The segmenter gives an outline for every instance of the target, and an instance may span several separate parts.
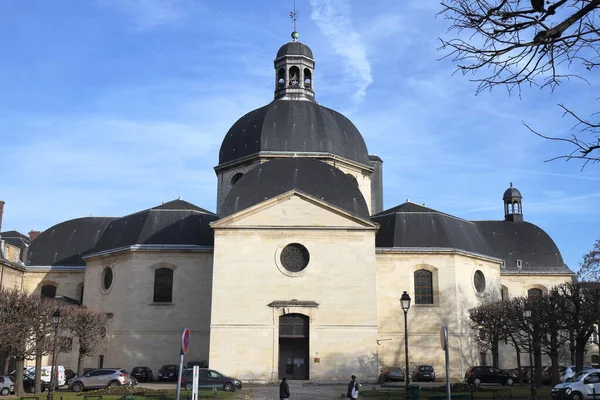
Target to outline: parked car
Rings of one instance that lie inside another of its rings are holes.
[[[600,369],[589,369],[578,373],[571,377],[569,382],[561,383],[554,387],[551,392],[552,398],[556,400],[560,399],[575,400],[593,400],[600,392]]]
[[[197,365],[198,366],[201,368],[207,368],[208,366],[206,362],[204,361],[188,361],[186,365],[186,368],[192,368]]]
[[[508,373],[498,368],[487,366],[473,366],[465,374],[465,382],[475,386],[479,386],[482,384],[499,384],[512,386],[516,380],[516,375]]]
[[[71,369],[65,369],[65,377],[67,382],[71,379],[76,376],[76,373]]]
[[[11,379],[7,376],[0,376],[0,395],[5,396],[6,396],[14,392],[14,385]]]
[[[204,368],[199,368],[198,387],[200,389],[212,389],[216,387],[218,390],[231,391],[240,390],[242,387],[242,382],[234,378],[229,377],[215,370]],[[187,369],[182,372],[181,385],[185,390],[191,390],[193,383],[193,369]]]
[[[55,388],[65,385],[67,382],[65,371],[65,367],[61,365],[57,365],[54,370],[55,376]],[[41,366],[41,380],[49,384],[51,379],[52,366]],[[29,366],[25,368],[25,373],[29,375],[35,376],[35,366]]]
[[[34,376],[25,374],[23,377],[23,387],[25,392],[30,393],[34,393],[35,391],[35,380]],[[46,382],[42,380],[40,382],[40,389],[42,393],[47,391],[49,387],[49,382]]]
[[[143,382],[152,382],[153,380],[153,374],[152,370],[148,367],[142,366],[136,366],[138,367],[134,367],[131,371],[131,376],[136,378],[138,381]]]
[[[159,382],[164,381],[174,381],[176,382],[178,377],[179,367],[176,365],[163,365],[159,370],[157,375],[157,379]]]
[[[117,368],[104,368],[93,370],[83,375],[73,378],[68,387],[75,392],[80,392],[87,389],[93,389],[111,387],[123,385],[129,385],[131,382],[130,377],[126,370]]]
[[[390,367],[382,370],[382,375],[383,373],[382,380],[383,382],[398,381],[405,381],[405,373],[403,369],[398,367]]]
[[[561,367],[559,371],[560,378],[560,382],[563,383],[567,381],[567,379],[572,378],[576,373],[576,366],[574,365],[570,365],[565,367]],[[581,372],[592,369],[590,366],[583,366],[583,371]]]
[[[435,375],[434,368],[429,365],[419,365],[413,370],[412,379],[417,382],[422,381],[428,381],[435,382]]]

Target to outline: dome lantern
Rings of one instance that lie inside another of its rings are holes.
[[[274,65],[276,74],[274,98],[286,100],[301,100],[314,101],[314,85],[313,78],[315,63],[311,49],[304,44],[298,41],[299,33],[295,31],[291,33],[292,40],[281,47],[277,53]]]
[[[523,222],[522,203],[522,196],[519,190],[513,187],[512,181],[509,188],[505,191],[503,196],[505,215],[505,220],[515,222]]]

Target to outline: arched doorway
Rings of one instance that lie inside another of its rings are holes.
[[[309,317],[299,314],[282,315],[279,319],[279,378],[286,377],[291,380],[308,380],[309,374],[309,370],[308,366],[309,360]]]

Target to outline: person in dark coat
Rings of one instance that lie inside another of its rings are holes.
[[[280,384],[280,396],[279,394],[280,400],[288,400],[288,399],[290,395],[289,386],[287,382],[287,378],[283,376],[282,381]]]
[[[360,385],[359,384],[356,380],[356,376],[352,374],[351,379],[351,380],[348,385],[347,391],[347,395],[346,397],[353,400],[358,398],[358,393]]]

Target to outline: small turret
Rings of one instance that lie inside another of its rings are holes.
[[[300,100],[314,101],[314,87],[313,76],[315,63],[311,49],[304,44],[298,41],[299,33],[295,31],[292,34],[292,40],[280,48],[274,61],[274,65],[276,73],[275,92],[275,99]]]
[[[522,196],[519,190],[513,187],[512,181],[509,188],[505,191],[503,196],[505,215],[505,220],[515,222],[523,222],[522,201]]]

